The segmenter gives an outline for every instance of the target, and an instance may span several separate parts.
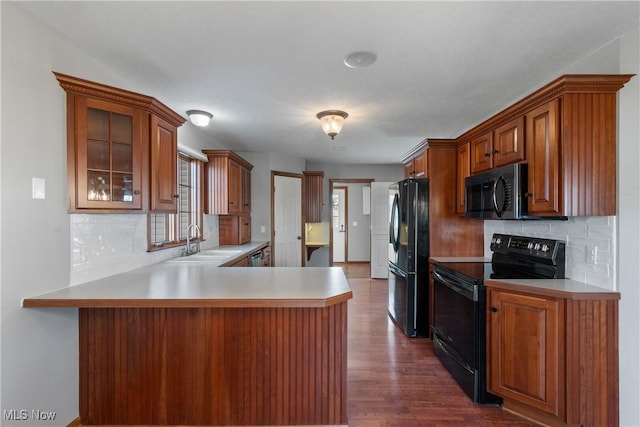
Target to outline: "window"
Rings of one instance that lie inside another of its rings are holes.
[[[202,190],[203,162],[179,153],[178,160],[178,192],[179,196],[178,210],[177,214],[158,214],[152,213],[148,215],[149,239],[149,249],[153,250],[161,248],[172,247],[183,244],[186,239],[189,224],[197,224],[201,230],[203,221]],[[192,228],[190,237],[195,237],[197,232]]]

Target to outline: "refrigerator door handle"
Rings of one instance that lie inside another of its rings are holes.
[[[389,268],[390,272],[397,276],[399,276],[406,279],[408,276],[408,274],[394,265],[390,263],[389,264]]]
[[[394,251],[397,252],[398,251],[400,235],[400,214],[399,197],[396,192],[392,205],[392,210],[391,215],[390,228],[389,232],[390,242],[393,246]]]

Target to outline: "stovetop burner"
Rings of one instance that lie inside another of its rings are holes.
[[[491,241],[491,249],[493,253],[491,262],[454,262],[438,263],[438,266],[447,270],[459,277],[479,281],[490,278],[495,279],[553,279],[564,278],[565,270],[565,242],[551,239],[501,234],[495,233]]]

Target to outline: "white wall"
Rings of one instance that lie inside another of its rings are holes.
[[[567,277],[612,290],[621,292],[619,311],[620,409],[620,426],[640,426],[640,377],[639,373],[640,351],[640,288],[640,193],[640,110],[640,78],[637,74],[618,94],[618,215],[614,217],[593,217],[571,218],[567,221],[485,221],[485,255],[490,257],[489,242],[494,232],[555,238],[567,241]],[[596,51],[557,75],[575,73],[607,73],[640,74],[640,33],[634,32]],[[586,247],[597,249],[596,263],[587,262]]]
[[[67,210],[66,153],[66,95],[51,72],[56,71],[136,91],[123,77],[64,39],[11,2],[1,2],[1,48],[2,122],[0,151],[1,237],[0,309],[2,358],[0,363],[1,387],[0,416],[4,418],[5,410],[27,410],[28,420],[1,420],[2,426],[65,425],[78,416],[78,370],[77,309],[23,309],[20,302],[24,298],[158,261],[172,254],[146,254],[146,219],[145,215],[68,215]],[[46,182],[46,200],[31,199],[31,177],[45,178]],[[31,418],[31,410],[56,411],[55,421],[37,421]],[[181,143],[199,145],[202,134],[178,131]],[[217,240],[217,227],[210,231],[211,241]],[[97,258],[107,260],[108,268],[93,261]],[[120,252],[126,246],[128,255],[124,258]]]
[[[301,174],[304,169],[305,159],[288,156],[283,154],[264,152],[238,152],[238,154],[254,166],[252,170],[251,179],[251,218],[252,240],[257,241],[270,241],[271,237],[271,171],[276,171]]]
[[[331,223],[330,179],[337,183],[342,179],[371,179],[384,182],[395,182],[403,179],[404,169],[399,157],[396,164],[377,164],[369,165],[335,164],[307,161],[306,170],[319,171],[324,171],[323,190],[324,204],[322,210],[322,221]],[[363,203],[362,189],[365,184],[345,183],[339,184],[348,186],[348,243],[347,253],[349,261],[370,261],[370,215],[362,215],[362,208]],[[358,226],[352,225],[355,220]]]
[[[621,293],[619,318],[620,324],[620,420],[622,426],[640,426],[640,376],[639,372],[640,354],[640,217],[640,134],[640,51],[640,31],[623,38],[620,43],[620,72],[636,74],[627,86],[619,92],[619,117],[618,130],[619,134],[618,155],[618,230],[616,251],[618,264],[617,275],[617,288]]]
[[[331,210],[329,181],[343,179],[372,179],[379,181],[395,182],[403,179],[404,173],[404,168],[400,161],[400,157],[397,159],[390,159],[391,161],[397,160],[398,164],[371,164],[373,165],[336,164],[308,161],[305,170],[314,171],[324,171],[323,189],[324,205],[322,211],[322,221],[331,222]]]

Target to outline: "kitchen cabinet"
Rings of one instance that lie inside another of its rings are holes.
[[[470,144],[466,143],[459,146],[458,145],[456,159],[457,163],[456,176],[456,213],[460,214],[464,214],[465,210],[465,200],[466,196],[465,181],[466,177],[470,176]]]
[[[456,171],[457,141],[450,139],[428,139],[429,187],[429,238],[430,256],[483,256],[483,221],[462,217],[456,213],[457,200],[456,195]]]
[[[509,292],[491,291],[488,299],[490,308],[488,315],[490,332],[489,353],[490,374],[488,378],[489,391],[501,396],[514,398],[520,402],[557,416],[564,410],[560,397],[564,392],[564,384],[557,375],[563,371],[564,339],[564,326],[561,320],[564,307],[561,300]]]
[[[251,182],[251,172],[253,165],[231,150],[201,150],[209,158],[206,167],[206,191],[205,213],[222,215],[235,214],[250,214]]]
[[[305,223],[318,223],[322,221],[323,195],[323,183],[324,171],[304,171],[305,205]]]
[[[231,150],[201,150],[209,158],[206,166],[205,193],[205,213],[218,215],[219,227],[219,245],[234,245],[248,243],[251,239],[251,172],[253,165]]]
[[[176,171],[177,129],[186,120],[152,97],[54,72],[55,77],[67,94],[67,123],[68,211],[73,212],[144,211],[175,212],[177,205],[176,195],[177,191]]]
[[[528,163],[527,211],[529,215],[538,217],[585,216],[616,216],[616,153],[617,91],[629,81],[632,75],[564,75],[510,106],[457,138],[458,145],[470,144],[470,170],[472,174],[500,166],[520,161]],[[458,186],[458,208],[460,210],[464,187]]]
[[[616,216],[616,121],[617,111],[616,90],[630,77],[620,76],[610,82],[603,78],[603,86],[609,90],[586,88],[580,91],[566,93],[526,113],[526,134],[528,170],[528,210],[531,215],[542,216]]]
[[[469,144],[470,148],[471,174],[482,172],[491,169],[493,166],[492,157],[491,153],[493,144],[493,132],[489,132],[471,140]]]
[[[550,425],[566,424],[587,426],[618,425],[618,306],[619,294],[572,281],[556,281],[548,288],[527,285],[526,281],[505,281],[485,280],[487,291],[487,331],[488,391],[503,397],[505,408]]]
[[[150,190],[150,211],[157,212],[175,213],[177,210],[178,194],[177,187],[177,128],[167,121],[154,115],[151,115],[150,128],[151,128],[150,149]]]
[[[262,266],[266,267],[270,267],[271,265],[271,247],[272,246],[268,245],[262,250]]]
[[[251,240],[251,220],[250,215],[246,214],[242,215],[219,215],[219,245],[238,245],[250,242]]]
[[[404,178],[427,178],[427,169],[428,165],[427,160],[427,149],[421,149],[412,157],[404,162]]]
[[[504,124],[489,132],[472,139],[470,143],[471,159],[471,174],[482,172],[494,168],[521,161],[525,159],[524,130],[524,118],[520,116]]]
[[[547,214],[556,215],[561,215],[560,197],[561,191],[560,173],[559,128],[560,99],[555,99],[527,113],[526,120],[528,153],[527,157],[528,163],[528,187],[527,200],[529,215],[543,215]]]

